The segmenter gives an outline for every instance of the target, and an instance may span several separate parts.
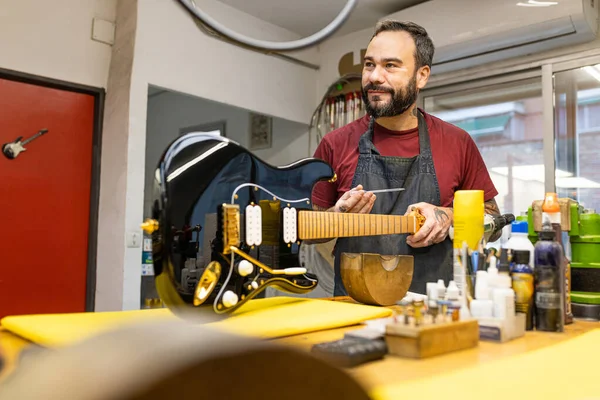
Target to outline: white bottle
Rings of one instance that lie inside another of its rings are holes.
[[[440,299],[444,299],[446,294],[446,288],[443,279],[438,279],[437,286],[437,298]]]
[[[493,317],[493,302],[490,295],[491,291],[490,287],[488,285],[488,271],[478,270],[476,274],[475,299],[471,301],[470,305],[471,309],[470,309],[472,317],[477,318],[489,318]]]
[[[512,281],[510,275],[499,274],[496,278],[496,284],[493,290],[493,301],[494,305],[493,314],[494,318],[498,318],[502,319],[513,318],[515,315],[515,294],[512,288]]]
[[[478,270],[476,273],[475,297],[475,299],[482,300],[486,299],[486,300],[490,298],[489,292],[490,290],[488,284],[488,271],[482,270]]]
[[[531,242],[528,237],[528,223],[525,221],[514,221],[511,225],[511,234],[509,240],[504,244],[503,248],[514,250],[526,250],[530,252],[530,260],[529,265],[534,269],[534,251],[535,247]]]
[[[446,296],[445,300],[450,301],[453,305],[457,306],[461,306],[460,299],[460,291],[457,285],[454,281],[450,281],[447,289],[446,290]]]
[[[495,256],[491,256],[490,263],[487,273],[486,281],[487,285],[488,300],[493,300],[493,291],[497,286],[497,280],[499,275],[497,270],[496,265],[497,260]]]

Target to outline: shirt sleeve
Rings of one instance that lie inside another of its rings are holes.
[[[337,183],[335,182],[320,181],[315,184],[312,194],[312,200],[313,204],[319,207],[327,209],[334,206],[337,200]],[[314,158],[317,158],[327,162],[335,169],[333,162],[333,152],[330,143],[324,138],[319,144],[314,154]]]
[[[490,176],[486,165],[477,146],[470,135],[466,134],[464,153],[465,160],[464,165],[463,178],[460,190],[484,190],[484,201],[492,200],[498,193],[498,192]]]

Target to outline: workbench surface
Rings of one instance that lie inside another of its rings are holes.
[[[592,330],[600,327],[600,323],[576,320],[573,324],[566,326],[565,333],[550,333],[533,331],[529,332],[523,337],[503,344],[479,341],[479,347],[422,360],[415,360],[391,356],[387,356],[382,360],[369,363],[347,370],[367,389],[414,379],[429,377],[437,371],[455,370],[481,365],[490,361],[525,353],[552,345],[575,337]],[[5,361],[4,367],[0,373],[0,382],[15,366],[21,353],[25,350],[35,348],[35,345],[7,331],[0,328],[0,352],[4,355]],[[341,339],[348,330],[363,328],[358,325],[352,327],[328,330],[306,334],[297,335],[275,340],[275,342],[300,348],[309,351],[311,346],[316,343]]]
[[[456,370],[473,366],[502,358],[525,353],[552,345],[575,337],[592,330],[600,327],[600,323],[576,320],[573,324],[567,325],[564,333],[553,333],[533,331],[526,332],[525,336],[505,343],[497,343],[480,341],[478,347],[420,360],[409,359],[388,355],[382,360],[365,364],[348,370],[355,378],[368,389],[379,387],[399,382],[403,380],[411,380],[429,377],[437,371]],[[278,342],[301,347],[309,350],[312,345],[316,343],[341,339],[348,330],[362,328],[358,327],[345,328],[294,336],[277,340]]]

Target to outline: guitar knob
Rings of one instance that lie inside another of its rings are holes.
[[[222,302],[225,307],[228,308],[232,307],[236,305],[238,301],[238,297],[237,294],[232,291],[226,291],[223,295]]]
[[[243,260],[239,262],[238,267],[238,271],[239,275],[244,276],[250,275],[253,271],[254,269],[254,265],[250,262],[246,260]]]

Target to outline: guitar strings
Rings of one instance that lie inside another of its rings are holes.
[[[282,201],[282,202],[291,203],[307,202],[311,200],[309,198],[305,198],[297,200],[293,200],[285,199],[281,197],[276,195],[270,191],[259,185],[251,183],[245,183],[240,185],[233,191],[233,193],[231,199],[231,204],[234,204],[235,196],[240,189],[244,187],[256,187],[268,193],[272,196]]]

